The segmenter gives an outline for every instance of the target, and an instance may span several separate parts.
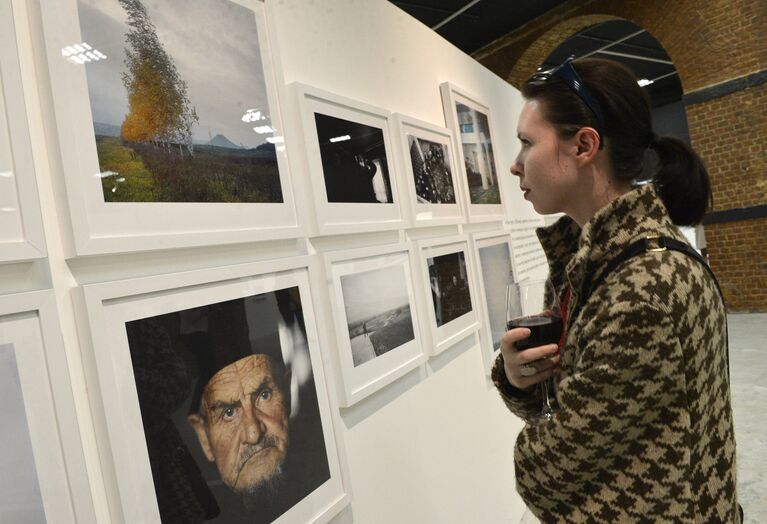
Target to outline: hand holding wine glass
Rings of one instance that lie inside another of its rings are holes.
[[[553,383],[551,379],[560,360],[558,353],[558,344],[563,328],[561,307],[550,279],[542,280],[526,280],[519,282],[510,282],[507,288],[507,326],[508,332],[504,335],[501,348],[504,359],[505,372],[510,383],[519,389],[527,390],[535,384],[542,384],[543,408],[538,417],[539,422],[549,420],[557,410],[556,399],[553,394]]]

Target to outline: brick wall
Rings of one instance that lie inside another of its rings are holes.
[[[570,0],[474,54],[475,58],[517,88],[555,48],[576,32],[597,23],[618,19],[629,20],[653,35],[665,48],[675,65],[686,97],[716,85],[764,71],[767,67],[767,0],[716,0],[709,2],[694,0],[589,0]],[[715,212],[767,204],[767,84],[762,84],[686,106],[688,125],[693,146],[701,155],[709,168],[713,189]],[[704,226],[711,264],[725,290],[730,311],[767,311],[767,218]]]

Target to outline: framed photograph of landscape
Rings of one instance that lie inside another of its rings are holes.
[[[71,523],[96,521],[77,421],[66,356],[61,338],[53,291],[37,291],[0,296],[0,421],[0,472],[0,523],[55,522]]]
[[[110,509],[121,522],[140,522],[303,523],[326,522],[349,502],[338,451],[342,448],[334,431],[335,397],[328,392],[308,280],[307,257],[273,261],[84,286],[83,295],[88,314],[94,374],[90,386],[103,402],[103,429],[96,434],[103,460],[110,463],[106,480]]]
[[[411,250],[401,245],[372,247],[325,253],[325,265],[330,289],[337,340],[338,360],[343,382],[343,406],[350,406],[404,375],[425,361],[417,316],[411,264]]]
[[[511,237],[508,231],[493,231],[472,234],[472,248],[477,269],[478,281],[477,291],[478,301],[481,305],[480,345],[486,373],[489,377],[493,363],[500,349],[500,341],[506,331],[506,286],[512,279],[512,264]]]
[[[432,356],[438,354],[479,328],[474,272],[467,239],[465,235],[459,235],[418,241],[420,260],[424,282],[425,301],[430,306],[425,308],[428,312],[428,323],[430,328]]]
[[[189,0],[180,9],[178,3],[141,0],[41,0],[41,30],[45,39],[61,159],[73,229],[75,254],[84,255],[162,249],[298,237],[300,233],[288,169],[280,110],[262,0]]]
[[[18,43],[14,24],[13,5],[11,1],[0,4],[0,263],[35,259],[47,256],[41,218],[23,86],[21,64],[31,65],[31,51]]]
[[[471,222],[504,220],[502,180],[494,151],[492,125],[490,110],[475,97],[467,93],[449,82],[441,83],[440,88],[447,127],[453,131],[460,148],[457,155],[462,184],[466,197],[466,204]]]
[[[339,234],[396,229],[404,225],[401,213],[400,191],[394,171],[395,166],[390,137],[390,115],[388,111],[303,84],[295,83],[291,85],[297,97],[301,118],[316,221],[316,230],[320,235]]]
[[[447,225],[465,222],[462,204],[461,189],[455,156],[455,142],[451,131],[401,114],[395,114],[392,118],[398,137],[400,167],[398,171],[402,176],[403,183],[401,193],[406,204],[411,224],[416,227]]]

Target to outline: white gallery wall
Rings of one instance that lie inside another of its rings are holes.
[[[149,279],[186,272],[305,256],[318,268],[325,254],[341,250],[505,231],[522,246],[529,246],[531,230],[545,222],[522,197],[509,168],[518,149],[515,126],[522,102],[518,91],[414,19],[384,0],[266,0],[266,17],[296,208],[301,225],[309,220],[313,197],[295,82],[445,128],[446,124],[439,84],[449,82],[482,101],[492,116],[493,142],[506,220],[316,237],[308,235],[193,247],[157,248],[148,251],[74,256],[70,201],[66,193],[59,131],[53,117],[56,111],[39,0],[0,0],[15,26],[32,162],[46,247],[42,256],[29,261],[0,264],[0,296],[50,289],[58,329],[56,333],[59,359],[47,361],[54,392],[62,391],[57,374],[67,375],[72,407],[57,424],[63,448],[84,463],[83,480],[68,487],[76,495],[71,505],[80,522],[120,522],[114,472],[103,399],[99,388],[96,353],[106,349],[92,344],[82,286],[145,277]],[[323,362],[327,371],[343,484],[352,502],[330,521],[336,523],[518,523],[525,506],[515,491],[512,446],[522,423],[506,410],[488,378],[476,330],[380,390],[346,408],[337,407],[340,390],[332,298],[320,269],[311,275],[313,305]],[[540,253],[528,247],[513,253],[515,259],[540,260]],[[415,291],[422,293],[427,283],[417,282]]]

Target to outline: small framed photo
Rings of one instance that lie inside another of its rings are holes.
[[[390,115],[388,111],[295,82],[292,87],[298,98],[316,218],[316,230],[320,235],[349,233],[395,229],[402,226],[401,205],[390,136]]]
[[[142,522],[303,523],[326,522],[348,503],[333,424],[334,413],[321,358],[307,274],[307,257],[84,286],[84,293],[93,345],[97,385],[103,401],[106,432],[96,436],[111,452],[113,477],[107,477],[108,493],[118,494],[120,500],[109,500],[113,512],[121,512],[123,522]]]
[[[494,149],[491,117],[490,110],[476,98],[449,82],[441,83],[440,88],[447,127],[453,130],[461,148],[458,154],[460,172],[471,222],[478,222],[504,219],[502,179],[499,175]]]
[[[95,522],[96,518],[92,504],[66,358],[59,328],[54,295],[51,290],[0,296],[0,421],[0,472],[0,522],[62,522],[66,523]]]
[[[350,406],[407,373],[425,361],[417,316],[411,264],[411,249],[398,245],[374,247],[334,252],[325,255],[325,265],[333,305],[339,362],[343,384],[343,406]]]
[[[475,285],[472,277],[474,273],[467,238],[463,235],[419,241],[420,255],[425,294],[425,302],[431,306],[425,308],[428,312],[428,322],[430,330],[432,355],[438,354],[479,328]]]
[[[472,233],[472,245],[477,267],[478,283],[478,301],[482,306],[482,313],[480,332],[480,344],[485,371],[489,377],[495,359],[500,349],[500,341],[506,331],[506,285],[512,281],[512,262],[511,239],[509,231],[494,232]]]
[[[400,174],[404,174],[403,200],[407,200],[412,225],[416,227],[446,225],[465,222],[462,209],[462,193],[455,157],[455,142],[452,131],[400,114],[394,114],[393,120],[398,135]]]
[[[22,79],[21,63],[31,64],[31,50],[22,47],[17,40],[11,1],[0,4],[0,263],[24,261],[46,257],[46,251],[41,219],[33,158]]]
[[[167,2],[129,2],[121,0],[41,0],[40,5],[63,173],[72,221],[75,255],[101,254],[291,238],[301,235],[290,181],[277,88],[273,72],[264,6],[261,0],[197,0],[185,5],[183,18],[175,4]]]

